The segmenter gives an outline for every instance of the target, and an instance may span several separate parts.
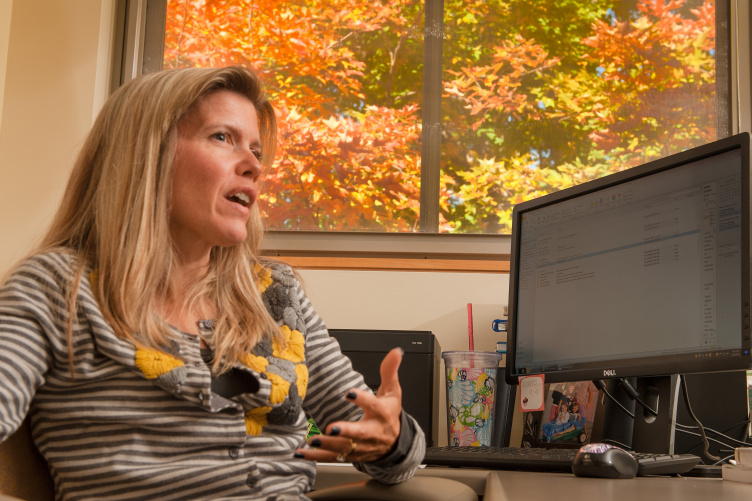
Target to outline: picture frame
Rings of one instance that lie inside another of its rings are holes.
[[[597,441],[601,431],[598,426],[601,404],[598,390],[592,381],[577,381],[575,382],[551,383],[544,384],[545,394],[544,411],[528,412],[523,415],[523,424],[522,447],[567,448],[578,448],[585,444]]]

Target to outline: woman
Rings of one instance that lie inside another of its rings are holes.
[[[377,397],[370,392],[312,308],[290,268],[260,259],[259,252],[263,229],[256,203],[261,172],[272,164],[276,140],[276,118],[255,73],[240,67],[220,69],[185,69],[150,74],[124,85],[104,105],[79,155],[60,207],[40,246],[10,274],[0,292],[0,441],[11,435],[28,414],[36,444],[49,463],[59,499],[304,499],[315,477],[315,461],[348,460],[377,479],[391,484],[410,478],[422,458],[425,441],[418,424],[401,410],[401,394],[397,374],[402,352],[393,349],[382,362],[382,386]],[[326,432],[305,445],[306,413]]]

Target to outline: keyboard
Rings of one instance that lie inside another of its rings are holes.
[[[543,448],[447,446],[447,447],[428,447],[423,463],[430,466],[477,467],[488,469],[563,472],[571,473],[571,463],[578,449],[549,449]],[[638,476],[655,475],[677,475],[687,473],[700,462],[700,457],[689,454],[659,454],[630,452],[638,461]]]

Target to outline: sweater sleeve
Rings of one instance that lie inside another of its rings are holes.
[[[50,336],[59,337],[59,333],[64,331],[65,298],[60,286],[59,278],[50,267],[54,265],[38,257],[24,263],[9,277],[0,290],[0,393],[0,442],[5,441],[20,426],[29,410],[34,394],[43,383],[47,372],[53,360]]]
[[[354,421],[361,419],[363,414],[360,408],[344,398],[345,392],[354,387],[367,391],[371,391],[365,383],[363,377],[353,369],[350,360],[341,352],[338,342],[330,336],[323,321],[316,313],[306,295],[298,283],[297,292],[306,326],[306,357],[309,373],[309,383],[304,405],[306,411],[322,430],[331,422],[342,420]],[[425,436],[416,421],[403,410],[401,433],[395,448],[390,454],[378,461],[367,463],[354,463],[355,467],[381,482],[392,484],[404,481],[413,476],[425,454]]]

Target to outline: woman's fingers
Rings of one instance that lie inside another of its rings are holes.
[[[400,348],[394,348],[387,353],[380,366],[381,383],[378,392],[378,396],[395,396],[401,400],[401,387],[399,381],[398,372],[403,356],[403,350]]]
[[[296,457],[322,462],[365,462],[377,460],[384,455],[384,448],[382,443],[377,443],[371,440],[367,441],[359,441],[353,438],[343,437],[334,437],[323,435],[318,435],[309,440],[309,447],[296,450]]]
[[[367,455],[368,451],[363,451],[357,442],[351,439],[342,437],[333,437],[321,435],[317,435],[309,440],[309,444],[310,448],[302,449],[295,452],[301,457],[311,460],[327,462],[342,461],[359,461],[362,456]]]
[[[339,461],[372,461],[383,457],[392,447],[400,434],[401,412],[401,388],[398,376],[398,372],[404,352],[397,348],[390,351],[385,357],[380,367],[381,383],[377,395],[357,389],[351,389],[346,393],[345,398],[363,409],[364,417],[359,421],[352,422],[344,421],[336,422],[329,425],[325,434],[311,438],[308,443],[310,448],[296,450],[296,456],[311,460],[324,462]]]

